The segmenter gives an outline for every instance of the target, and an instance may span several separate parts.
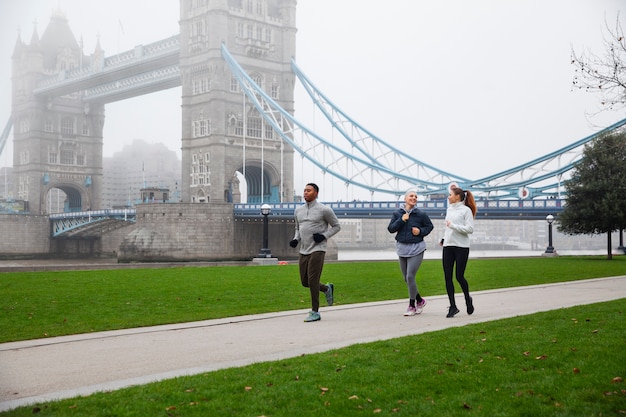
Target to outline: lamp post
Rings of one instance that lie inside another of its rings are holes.
[[[554,220],[554,216],[552,214],[548,214],[550,215],[546,216],[546,220],[548,224],[548,235],[549,239],[548,246],[543,254],[547,254],[551,255],[555,254],[555,251],[553,246],[552,237],[553,236],[552,231],[552,224]]]
[[[268,204],[263,204],[261,207],[261,213],[264,217],[263,222],[263,242],[261,251],[259,253],[258,258],[270,258],[272,257],[270,249],[268,247],[268,216],[271,211],[271,206]]]

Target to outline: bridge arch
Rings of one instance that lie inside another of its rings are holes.
[[[42,212],[50,214],[56,212],[77,212],[92,209],[89,197],[89,193],[87,188],[76,184],[64,183],[59,184],[50,184],[43,189],[42,196],[42,201],[46,205],[42,208]],[[57,204],[51,204],[56,199]],[[57,190],[57,194],[54,195],[55,190]]]
[[[246,194],[248,203],[259,203],[263,202],[272,203],[277,203],[281,201],[280,196],[280,186],[281,182],[280,171],[272,164],[265,161],[256,159],[252,160],[247,160],[245,166],[240,165],[236,171],[240,173],[245,179]]]

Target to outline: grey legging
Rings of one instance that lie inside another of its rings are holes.
[[[416,282],[416,275],[421,265],[424,255],[424,251],[419,254],[411,257],[399,257],[399,262],[401,271],[406,284],[408,288],[409,296],[410,299],[413,300],[417,299],[418,294],[418,290]]]

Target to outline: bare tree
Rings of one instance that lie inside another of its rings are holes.
[[[573,87],[587,92],[600,93],[602,110],[620,110],[626,107],[626,40],[622,26],[620,22],[618,12],[614,29],[612,29],[605,20],[606,31],[603,42],[605,49],[603,56],[587,50],[577,55],[572,47],[572,58],[571,62],[575,68],[575,74],[573,80]]]

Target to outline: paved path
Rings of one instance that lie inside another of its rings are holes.
[[[445,318],[448,302],[445,296],[428,297],[428,304],[421,315],[403,318],[406,300],[398,300],[321,308],[322,322],[303,323],[307,310],[300,310],[179,324],[77,335],[0,344],[0,412],[23,405],[116,389],[184,375],[190,375],[257,362],[295,357],[307,353],[317,353],[358,343],[382,340],[532,313],[617,299],[626,298],[626,276],[476,292],[473,296],[476,312],[470,317],[465,312],[462,296],[458,296],[461,313],[451,319]]]

